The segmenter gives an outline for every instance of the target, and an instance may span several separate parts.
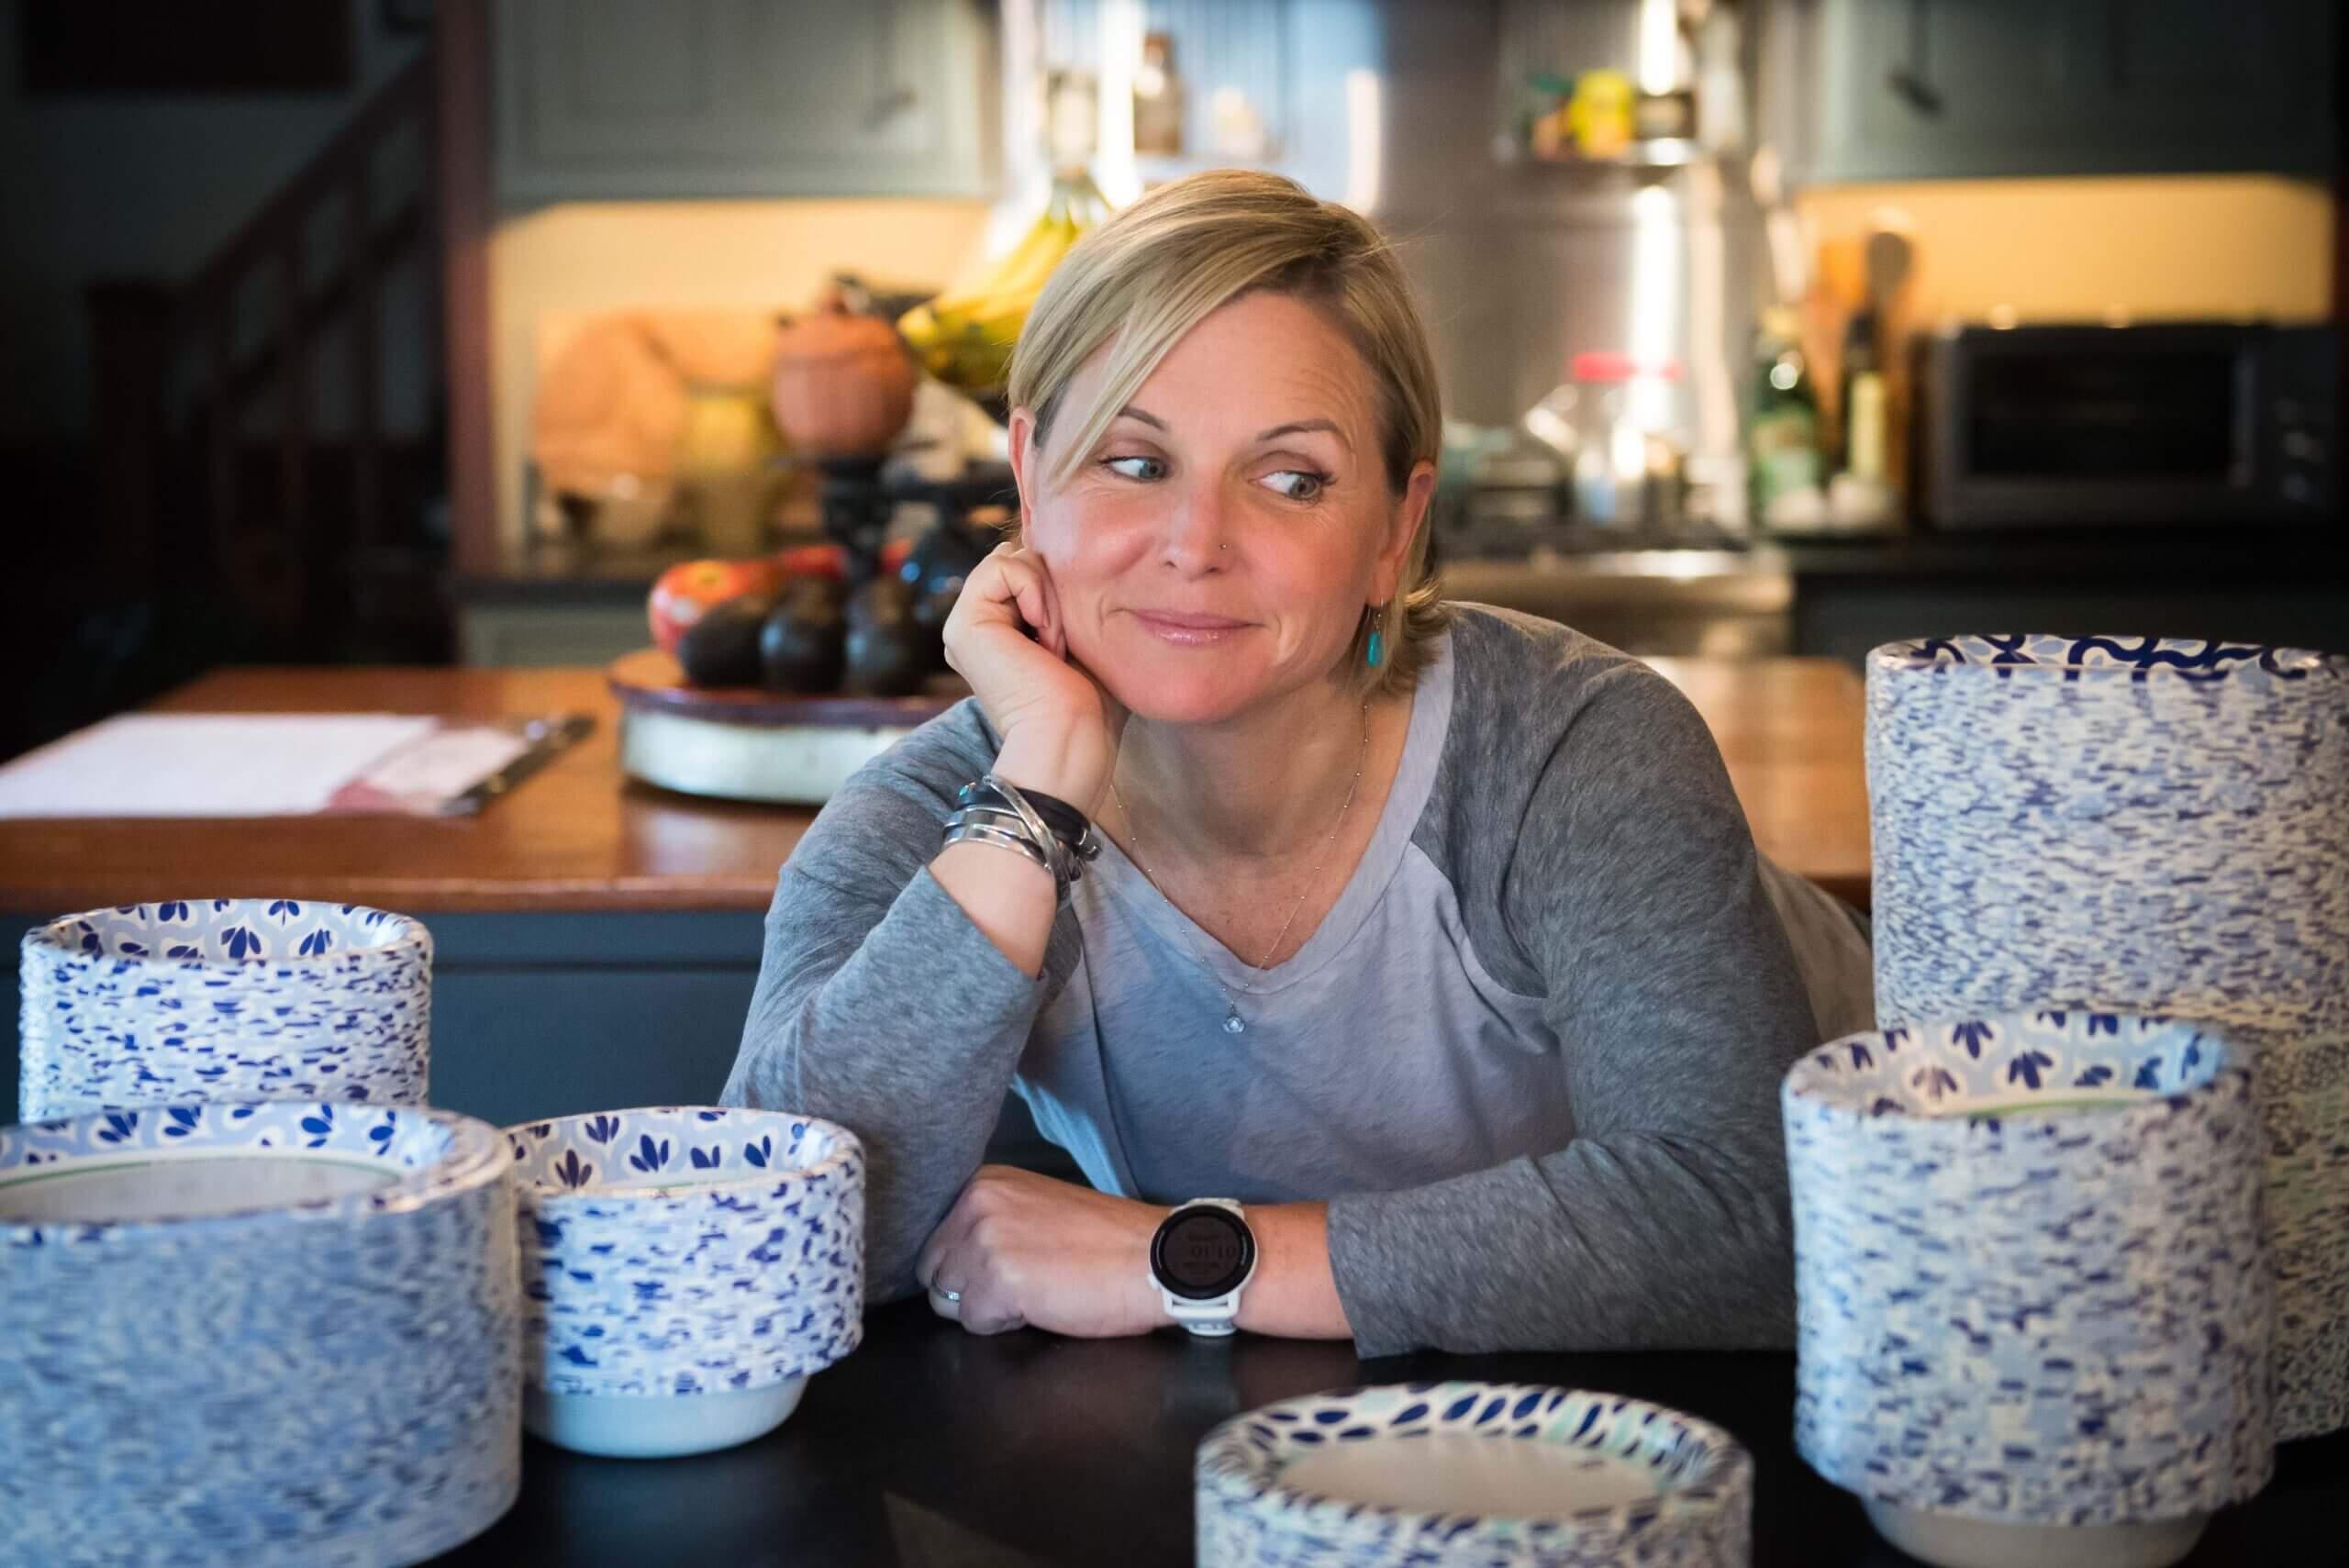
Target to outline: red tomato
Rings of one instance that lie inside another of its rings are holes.
[[[678,640],[709,606],[746,594],[775,591],[787,575],[779,563],[772,560],[729,561],[704,560],[681,563],[667,570],[655,581],[648,603],[648,617],[653,640],[662,651],[674,654]]]
[[[839,582],[846,576],[845,550],[838,544],[824,543],[796,547],[780,552],[774,559],[786,576],[821,576]],[[883,575],[894,575],[910,555],[914,540],[902,538],[884,545],[878,559],[878,569]]]
[[[845,576],[844,552],[838,544],[824,543],[796,547],[780,552],[774,560],[787,577],[819,576],[839,580]]]

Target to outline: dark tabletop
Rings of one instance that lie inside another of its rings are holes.
[[[1134,1340],[1074,1341],[1029,1329],[994,1340],[973,1338],[913,1300],[872,1311],[861,1351],[812,1380],[799,1410],[774,1435],[729,1451],[674,1461],[595,1461],[528,1441],[520,1502],[497,1526],[440,1564],[560,1568],[825,1568],[839,1563],[905,1568],[1029,1568],[1038,1564],[1156,1568],[1193,1562],[1193,1451],[1208,1429],[1237,1412],[1288,1396],[1357,1384],[1457,1377],[1542,1382],[1617,1392],[1663,1403],[1720,1422],[1746,1444],[1757,1462],[1754,1568],[1896,1568],[1911,1561],[1875,1538],[1855,1500],[1817,1478],[1794,1454],[1790,1434],[1794,1358],[1768,1353],[1424,1355],[1359,1362],[1348,1344],[1241,1338],[1228,1344],[1195,1343],[1172,1332]],[[2270,1489],[2217,1519],[2188,1564],[2288,1568],[2343,1561],[2341,1512],[2349,1474],[2349,1433],[2285,1446]]]

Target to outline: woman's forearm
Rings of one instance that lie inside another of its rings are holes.
[[[1300,1339],[1349,1339],[1353,1333],[1334,1282],[1328,1248],[1327,1204],[1318,1202],[1247,1207],[1246,1218],[1256,1238],[1259,1256],[1256,1273],[1243,1295],[1237,1324],[1242,1329],[1264,1335]]]

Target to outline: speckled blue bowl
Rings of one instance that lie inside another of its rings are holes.
[[[1689,1416],[1618,1396],[1528,1385],[1451,1382],[1367,1387],[1287,1400],[1245,1413],[1211,1430],[1197,1452],[1195,1490],[1199,1568],[1743,1568],[1750,1557],[1752,1461],[1727,1431]]]
[[[1820,1474],[1861,1496],[1882,1532],[1914,1555],[1955,1568],[2104,1563],[2154,1568],[2189,1551],[2210,1511],[2259,1491],[2273,1472],[2272,1283],[2261,1233],[2264,1156],[2251,1081],[2237,1048],[2188,1024],[2114,1015],[2047,1012],[1867,1032],[1828,1044],[1797,1063],[1781,1091],[1793,1191],[1798,1313],[1798,1449]]]
[[[135,1106],[280,1099],[421,1105],[427,1097],[432,943],[424,926],[413,918],[362,906],[287,899],[210,899],[135,905],[62,917],[28,931],[21,945],[21,1113],[27,1121]]]
[[[519,1342],[511,1162],[494,1128],[448,1112],[322,1103],[274,1102],[126,1110],[0,1129],[0,1558],[61,1568],[389,1568],[449,1551],[492,1524],[517,1497],[520,1479]]]
[[[863,1288],[863,1153],[854,1136],[835,1124],[778,1111],[685,1106],[607,1112],[518,1125],[507,1130],[517,1167],[528,1340],[525,1423],[542,1439],[582,1451],[618,1457],[666,1457],[726,1448],[772,1430],[793,1412],[808,1376],[845,1357],[861,1342]]]

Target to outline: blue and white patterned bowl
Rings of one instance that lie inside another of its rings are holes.
[[[527,1425],[542,1439],[585,1452],[644,1458],[706,1451],[762,1436],[790,1415],[808,1376],[845,1357],[861,1342],[863,1292],[863,1152],[853,1134],[833,1124],[785,1112],[692,1106],[622,1110],[521,1125],[507,1129],[517,1170],[528,1342]]]
[[[136,905],[63,917],[27,932],[21,946],[21,1113],[27,1121],[141,1106],[283,1099],[421,1105],[427,1097],[432,945],[423,925],[410,917],[359,906],[294,900],[218,899]]]
[[[1214,1429],[1199,1447],[1194,1478],[1200,1568],[1742,1568],[1750,1557],[1752,1459],[1726,1430],[1687,1415],[1612,1395],[1527,1385],[1450,1382],[1366,1387],[1293,1399],[1245,1413]]]
[[[423,1560],[472,1538],[507,1510],[520,1485],[519,1338],[511,1162],[494,1128],[448,1112],[324,1103],[271,1103],[134,1109],[0,1129],[0,1557],[50,1568],[369,1568]]]
[[[2289,1439],[2349,1426],[2349,656],[2189,640],[2026,635],[1940,639],[1879,647],[1869,659],[1867,756],[1873,832],[1876,976],[1880,1026],[2043,1007],[2153,1013],[2205,1021],[2259,1054],[2256,1081],[2271,1154],[2268,1207],[2278,1284],[2278,1433]]]
[[[2273,1471],[2272,1284],[2261,1235],[2264,1157],[2251,1082],[2239,1050],[2189,1024],[2112,1015],[2049,1012],[1870,1031],[1829,1043],[1796,1063],[1781,1091],[1792,1183],[1798,1311],[1798,1449],[1823,1477],[1861,1496],[1882,1530],[1909,1551],[1941,1563],[2165,1563],[2189,1549],[2210,1511],[2255,1494]]]

